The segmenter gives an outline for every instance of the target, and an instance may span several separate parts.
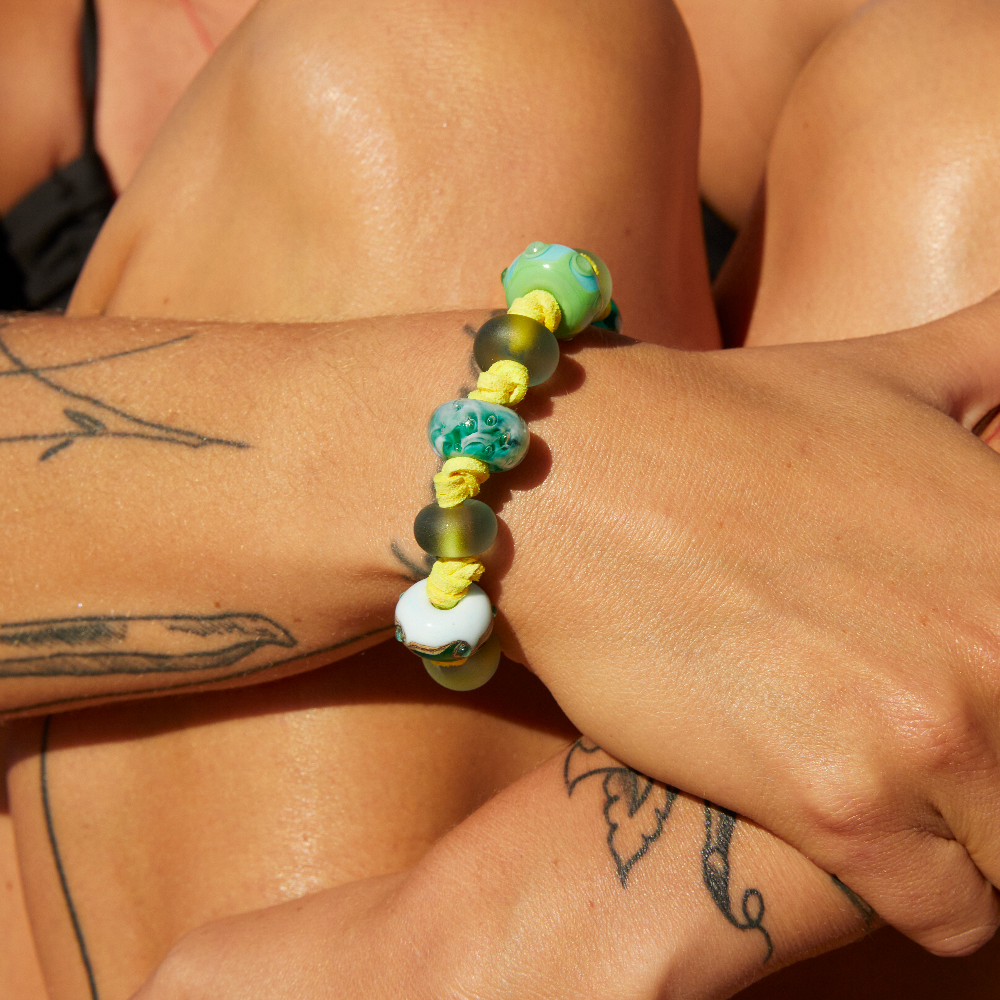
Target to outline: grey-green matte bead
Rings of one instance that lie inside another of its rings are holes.
[[[480,329],[474,341],[474,356],[481,370],[486,371],[497,361],[512,360],[521,363],[528,369],[530,387],[547,380],[556,369],[559,359],[559,344],[557,338],[543,324],[529,317],[515,314],[505,314],[490,319]]]
[[[486,551],[494,542],[497,531],[497,519],[492,509],[480,501],[469,499],[454,507],[444,508],[434,504],[428,505],[419,512],[414,523],[414,537],[423,550],[434,556],[449,558],[457,558],[478,555]]]

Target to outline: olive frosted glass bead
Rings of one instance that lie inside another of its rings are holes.
[[[547,380],[556,369],[559,359],[559,347],[557,338],[541,323],[529,317],[515,314],[506,314],[489,319],[478,331],[474,344],[474,356],[481,371],[487,371],[496,361],[511,360],[518,362],[528,368],[528,386],[537,385]]]
[[[562,321],[554,333],[558,339],[567,339],[585,328],[607,306],[607,300],[603,298],[599,271],[584,253],[563,245],[534,242],[514,260],[503,276],[504,290],[508,307],[516,299],[534,290],[544,290],[553,295],[562,310]],[[606,289],[610,295],[610,281],[606,279]],[[610,280],[610,274],[606,273],[605,278]]]
[[[414,537],[423,550],[434,556],[449,558],[457,558],[478,555],[490,548],[496,538],[497,528],[496,516],[490,507],[480,501],[471,498],[454,507],[444,508],[435,503],[427,506],[418,513],[414,523]]]
[[[529,442],[529,432],[526,424],[516,412],[502,405],[471,399],[463,399],[444,403],[433,412],[428,424],[428,438],[434,451],[444,459],[459,455],[470,456],[483,461],[491,472],[506,471],[518,465],[526,454]]]
[[[493,677],[499,664],[501,653],[499,640],[494,634],[473,654],[461,666],[448,666],[427,658],[421,657],[428,674],[439,684],[452,690],[461,691],[470,691],[482,686]]]

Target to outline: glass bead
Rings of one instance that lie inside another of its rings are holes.
[[[471,399],[463,399],[444,403],[433,412],[428,425],[428,438],[433,449],[441,457],[445,459],[458,455],[470,456],[483,461],[491,472],[505,471],[515,467],[524,459],[529,443],[528,426],[516,412],[502,405]]]
[[[479,329],[474,344],[474,356],[481,370],[486,372],[496,361],[511,360],[518,362],[528,369],[530,387],[547,380],[556,369],[559,359],[559,346],[556,337],[541,323],[527,316],[507,314],[491,318]]]
[[[497,531],[497,519],[492,509],[480,501],[471,498],[454,507],[444,508],[435,503],[424,507],[418,514],[414,523],[414,536],[421,548],[432,555],[447,558],[458,558],[478,555],[490,548],[495,539]]]
[[[427,673],[439,684],[452,690],[461,691],[470,691],[482,686],[493,677],[499,664],[501,653],[499,641],[495,635],[491,636],[465,663],[458,666],[444,666],[433,660],[422,658]]]
[[[470,584],[465,596],[454,608],[443,610],[433,607],[426,593],[426,580],[420,580],[402,593],[397,603],[395,611],[396,637],[408,649],[422,658],[440,662],[461,661],[473,654],[490,635],[493,625],[493,608],[486,593],[477,584]]]
[[[577,252],[587,257],[596,268],[597,278],[601,296],[601,302],[596,314],[601,315],[611,302],[613,286],[610,270],[601,258],[590,251],[577,249]]]
[[[606,329],[617,333],[621,333],[622,327],[622,321],[620,312],[614,300],[611,300],[608,314],[604,319],[593,321],[592,325],[596,327]]]
[[[517,299],[536,289],[548,291],[558,302],[564,316],[554,335],[560,339],[567,339],[588,326],[593,318],[600,313],[607,304],[603,299],[598,270],[583,253],[564,245],[537,243],[532,244],[514,260],[506,271],[503,282],[508,307]]]

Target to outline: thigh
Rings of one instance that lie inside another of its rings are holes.
[[[863,4],[862,0],[711,0],[678,0],[678,5],[692,37],[702,82],[703,108],[699,163],[701,192],[714,209],[738,229],[746,223],[763,174],[770,144],[783,106],[799,74],[819,45],[837,26]]]
[[[411,654],[393,641],[325,669],[257,687],[68,713],[14,725],[16,759],[10,774],[11,800],[29,908],[51,1000],[128,1000],[182,934],[211,920],[267,906],[350,881],[401,870],[413,865],[435,841],[498,791],[551,756],[577,735],[540,683],[516,664],[504,663],[490,686],[465,696],[438,687]]]
[[[12,818],[8,806],[5,780],[0,787],[0,925],[3,929],[3,947],[0,951],[0,992],[4,996],[15,997],[19,1000],[46,1000],[46,992],[35,949],[24,900]],[[0,758],[6,766],[8,736],[7,727],[3,725],[0,729]]]

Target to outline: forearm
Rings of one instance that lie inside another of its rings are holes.
[[[723,997],[782,966],[862,934],[878,920],[866,906],[776,837],[706,802],[650,780],[622,765],[585,739],[497,797],[438,845],[414,872],[402,897],[439,915],[425,920],[429,945],[440,958],[460,996],[538,996]],[[489,987],[496,983],[517,984],[509,993]],[[442,925],[457,929],[442,935]]]
[[[878,920],[863,903],[777,838],[711,805],[645,779],[583,740],[504,791],[441,840],[413,870],[399,875],[360,882],[203,928],[183,939],[140,996],[145,1000],[169,1000],[179,985],[195,989],[184,997],[353,998],[372,1000],[393,997],[516,1000],[532,997],[653,999],[665,996],[723,997],[786,964],[864,933]]]
[[[412,516],[426,501],[435,463],[431,449],[418,447],[429,392],[458,393],[470,346],[459,316],[380,319],[333,325],[218,324],[40,317],[10,318],[0,332],[4,356],[0,361],[0,452],[6,460],[0,498],[3,571],[0,578],[0,710],[46,710],[128,693],[148,693],[211,682],[259,680],[335,658],[391,635],[393,603],[413,572],[393,551],[409,550]]]

